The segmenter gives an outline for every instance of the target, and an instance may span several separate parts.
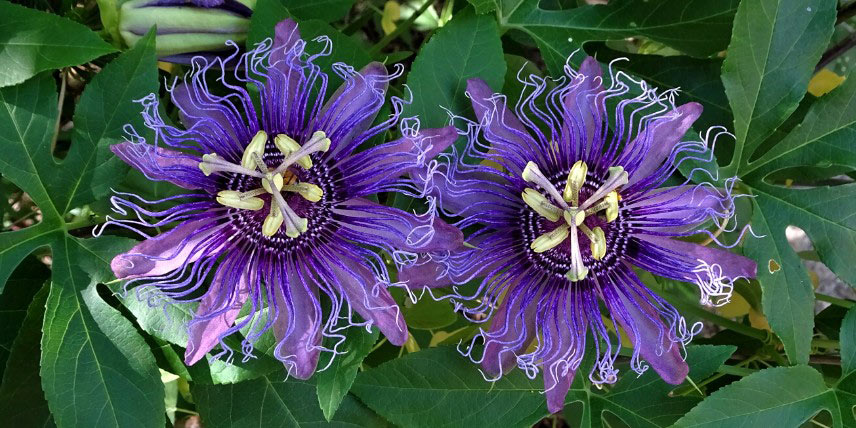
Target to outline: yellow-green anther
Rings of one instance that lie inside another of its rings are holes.
[[[618,193],[615,191],[611,191],[613,192],[608,193],[604,199],[604,201],[606,204],[606,218],[607,222],[611,222],[615,220],[618,216]]]
[[[267,140],[267,134],[261,130],[256,133],[242,155],[241,165],[245,168],[251,170],[256,169],[257,163],[255,157],[257,155],[259,159],[263,159],[265,147]]]
[[[273,174],[269,173],[264,175],[266,176],[261,180],[263,189],[269,193],[273,193],[275,191],[280,191],[283,187],[283,179],[282,175],[278,174]],[[272,180],[274,186],[277,190],[272,189],[270,184]]]
[[[219,191],[216,198],[218,203],[229,207],[254,211],[263,208],[264,204],[263,200],[254,196],[248,197],[241,192],[230,190]]]
[[[298,183],[284,186],[281,189],[285,191],[295,192],[301,195],[305,199],[311,202],[319,202],[323,196],[323,190],[317,185],[310,183]]]
[[[262,234],[267,237],[275,235],[280,228],[284,220],[282,212],[279,208],[275,200],[271,200],[271,208],[262,225]]]
[[[590,246],[592,257],[597,260],[601,260],[606,254],[606,243],[604,231],[599,226],[592,229],[589,229],[583,225],[579,227],[586,235],[590,241]]]
[[[286,158],[293,153],[301,149],[301,146],[293,139],[283,134],[279,134],[274,138],[274,143]],[[307,155],[296,160],[296,163],[304,169],[308,169],[312,167],[312,163],[311,158]]]
[[[326,137],[326,133],[323,131],[315,131],[310,139],[310,142],[318,141],[320,144],[318,150],[324,152],[328,151],[331,145],[331,140]]]
[[[531,243],[530,247],[537,253],[545,252],[561,244],[569,235],[570,226],[563,224],[553,230],[545,233],[539,236]]]
[[[579,203],[579,192],[585,182],[587,171],[587,164],[580,160],[575,163],[570,170],[566,184],[563,193],[563,198],[566,202],[570,202],[573,206],[577,206]]]
[[[308,230],[308,220],[304,218],[297,216],[293,224],[290,222],[286,223],[286,234],[288,237],[295,238],[304,233]]]
[[[544,196],[533,188],[526,188],[522,193],[522,197],[525,203],[540,215],[551,221],[558,221],[561,216],[562,212],[561,208],[555,206]]]
[[[572,209],[563,211],[563,216],[565,220],[568,225],[573,225],[580,226],[584,221],[587,214],[583,211]]]

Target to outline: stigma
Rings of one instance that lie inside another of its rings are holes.
[[[585,223],[586,218],[603,213],[603,218],[608,224],[618,219],[620,195],[617,189],[628,183],[628,173],[620,166],[609,168],[609,174],[605,182],[584,201],[580,201],[580,191],[586,182],[588,167],[584,161],[577,161],[570,170],[563,191],[560,193],[534,162],[528,162],[521,175],[525,181],[537,185],[546,195],[533,188],[526,188],[522,193],[523,201],[538,214],[552,222],[564,221],[553,229],[539,236],[530,244],[530,248],[537,253],[546,252],[558,246],[567,239],[570,239],[571,255],[571,267],[565,275],[570,282],[579,281],[587,277],[589,270],[584,264],[579,244],[579,233],[584,234],[590,243],[591,257],[598,261],[605,257],[607,248],[606,235],[601,227],[589,228]]]
[[[307,170],[312,167],[311,153],[328,151],[332,143],[323,131],[316,131],[304,145],[283,134],[276,135],[273,140],[274,146],[282,153],[283,161],[275,168],[268,168],[264,161],[265,152],[269,134],[263,131],[258,131],[248,144],[241,158],[240,164],[231,163],[214,154],[204,155],[199,167],[205,175],[228,172],[243,175],[259,179],[259,187],[245,192],[226,190],[218,192],[216,199],[218,203],[224,206],[243,210],[258,211],[264,209],[265,201],[259,197],[266,194],[270,195],[269,211],[262,224],[262,234],[267,237],[273,237],[284,225],[286,236],[295,238],[308,231],[308,220],[298,215],[285,199],[282,192],[292,192],[313,203],[320,201],[323,197],[323,190],[315,184],[297,181],[297,175],[289,168],[295,165]]]

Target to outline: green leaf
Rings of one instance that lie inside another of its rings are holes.
[[[39,381],[40,338],[49,286],[42,281],[43,286],[39,289],[34,282],[28,285],[38,291],[33,297],[18,335],[10,349],[10,354],[7,367],[11,369],[5,371],[0,389],[0,416],[6,426],[35,427],[55,426]]]
[[[117,50],[102,40],[99,36],[83,25],[65,18],[52,14],[31,9],[0,0],[0,14],[3,18],[0,24],[0,68],[0,87],[17,84],[43,71],[80,64]]]
[[[152,32],[135,47],[104,68],[91,82],[82,96],[74,117],[75,127],[70,150],[62,162],[57,162],[51,152],[51,141],[57,115],[56,84],[49,74],[43,74],[17,86],[0,89],[0,139],[4,146],[4,155],[0,161],[0,172],[31,196],[42,212],[42,222],[23,230],[0,234],[0,282],[4,283],[12,269],[28,254],[39,247],[50,246],[52,257],[52,279],[43,330],[41,364],[42,387],[58,426],[159,426],[164,424],[163,388],[154,359],[145,343],[132,325],[98,296],[95,283],[113,278],[108,264],[116,248],[113,239],[83,240],[68,235],[68,230],[79,223],[65,223],[65,215],[73,208],[104,194],[109,186],[121,179],[121,169],[109,153],[107,145],[120,139],[124,122],[140,125],[139,106],[132,101],[157,90],[157,73]],[[94,405],[81,405],[77,403],[98,403]]]
[[[806,92],[807,86],[822,53],[828,45],[836,19],[836,3],[831,1],[809,2],[801,0],[758,0],[749,2],[742,2],[735,17],[733,33],[722,72],[722,78],[734,115],[735,134],[737,139],[732,168],[739,168],[745,165],[754,151],[796,108]]]
[[[474,8],[476,13],[481,15],[490,12],[494,11],[496,8],[496,3],[492,0],[467,0]]]
[[[233,427],[290,427],[319,426],[326,423],[313,391],[316,387],[311,382],[295,380],[282,381],[283,373],[231,385],[207,385],[195,384],[191,385],[191,391],[206,428]],[[336,425],[364,426],[381,427],[388,424],[353,397],[348,395],[343,400],[332,422]]]
[[[759,278],[763,291],[763,308],[773,330],[781,338],[791,362],[807,363],[809,354],[814,312],[814,302],[812,286],[807,272],[800,259],[787,242],[784,229],[790,225],[799,226],[809,235],[821,261],[846,282],[856,284],[856,269],[850,255],[856,253],[856,220],[850,215],[856,208],[856,184],[848,184],[832,187],[813,187],[809,185],[790,187],[767,181],[772,174],[799,167],[843,165],[856,168],[856,149],[852,144],[856,131],[856,81],[849,79],[840,87],[815,101],[808,110],[802,122],[767,152],[752,162],[740,162],[736,169],[748,191],[754,197],[755,207],[752,219],[752,226],[756,233],[765,237],[761,239],[750,238],[745,241],[745,253],[759,263]]]
[[[452,347],[436,347],[422,350],[388,362],[358,375],[352,390],[364,403],[394,424],[410,427],[475,426],[530,426],[547,415],[546,403],[542,393],[543,383],[540,379],[530,380],[519,370],[512,371],[493,383],[486,381],[476,366]]]
[[[344,333],[346,341],[337,350],[345,353],[336,356],[328,366],[328,362],[332,355],[325,354],[322,358],[327,361],[320,362],[319,367],[327,367],[323,371],[317,372],[316,377],[316,390],[320,406],[326,420],[330,421],[350,389],[356,377],[358,370],[366,356],[369,354],[379,335],[379,329],[373,329],[371,333],[362,328],[348,328]]]
[[[640,376],[636,376],[626,365],[621,368],[622,375],[617,383],[602,390],[597,388],[593,389],[591,383],[580,374],[589,372],[582,369],[577,375],[567,398],[567,404],[581,402],[585,411],[580,415],[571,415],[566,413],[568,420],[579,420],[581,427],[600,427],[604,426],[603,417],[609,414],[619,418],[631,427],[662,427],[669,426],[701,400],[697,395],[671,397],[667,395],[676,387],[663,382],[655,371],[650,368]],[[736,348],[732,346],[705,346],[688,346],[686,360],[690,368],[690,379],[701,380],[712,374],[732,355]]]
[[[537,2],[518,0],[502,1],[500,26],[520,30],[535,38],[552,74],[558,74],[565,59],[586,41],[601,40],[618,40],[636,36],[643,36],[695,56],[706,57],[722,50],[727,46],[731,31],[732,20],[739,0],[654,0],[648,1],[614,0],[605,5],[589,5],[567,10],[555,11],[540,9]]]
[[[441,107],[447,108],[459,115],[472,110],[465,94],[467,79],[478,77],[485,80],[489,86],[497,90],[501,89],[504,81],[506,67],[498,29],[493,17],[476,15],[468,9],[457,14],[450,22],[435,33],[427,43],[423,45],[414,61],[407,83],[413,94],[413,102],[404,109],[404,116],[419,116],[422,128],[433,128],[445,126],[449,120],[448,115]]]
[[[819,372],[807,366],[769,368],[753,374],[716,391],[678,421],[675,427],[769,426],[792,427],[798,426],[822,409],[837,413],[834,396],[824,382]]]
[[[336,21],[346,15],[353,5],[354,0],[321,0],[309,2],[302,0],[279,0],[281,5],[290,11],[291,15],[299,19],[304,20],[316,19],[328,22]]]
[[[446,300],[437,301],[430,297],[426,297],[419,300],[414,305],[410,300],[406,300],[402,310],[408,327],[413,329],[430,330],[440,329],[448,326],[454,323],[458,318],[454,311],[453,306]]]
[[[6,287],[0,298],[0,377],[5,369],[13,343],[20,335],[19,331],[21,327],[35,294],[40,290],[40,286],[50,277],[50,271],[41,261],[34,257],[29,257],[15,269],[7,283]]]

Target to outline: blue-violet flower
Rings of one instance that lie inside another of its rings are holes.
[[[154,93],[142,100],[144,123],[156,134],[156,145],[148,144],[130,129],[131,140],[112,146],[112,152],[153,180],[168,181],[192,192],[149,202],[128,193],[112,197],[116,212],[131,212],[133,218],[108,222],[143,233],[142,229],[175,225],[172,229],[149,238],[112,260],[111,267],[118,278],[128,280],[126,287],[144,285],[136,290],[152,290],[179,301],[200,301],[189,327],[185,361],[192,365],[219,344],[228,360],[233,353],[222,339],[240,330],[244,337],[241,352],[248,358],[260,336],[271,329],[277,343],[273,355],[284,362],[290,374],[303,380],[314,373],[321,350],[334,353],[343,339],[341,324],[367,326],[376,325],[392,344],[402,345],[408,337],[405,321],[386,287],[391,285],[388,269],[376,251],[438,251],[460,246],[464,236],[431,214],[417,215],[380,205],[368,198],[379,192],[410,192],[401,175],[419,169],[458,137],[454,127],[420,131],[414,119],[399,120],[404,100],[392,96],[390,118],[372,125],[384,102],[387,83],[402,72],[388,74],[383,64],[371,63],[359,72],[340,62],[333,68],[346,82],[324,102],[329,77],[313,61],[331,51],[330,39],[320,36],[322,52],[309,56],[294,21],[286,20],[276,25],[276,36],[243,55],[237,53],[225,59],[195,58],[184,82],[169,89],[186,130],[164,123]],[[402,135],[400,139],[365,148],[375,136],[382,135],[399,122]],[[260,112],[243,84],[258,88]],[[209,88],[211,76],[228,90],[222,95]],[[172,203],[172,208],[157,210],[153,204]],[[336,345],[323,345],[322,337],[330,337]]]
[[[480,79],[469,80],[467,92],[479,122],[465,122],[469,143],[461,156],[443,155],[450,161],[434,164],[429,172],[416,173],[416,181],[432,182],[442,211],[463,217],[456,226],[477,229],[462,247],[452,251],[427,252],[408,258],[398,279],[412,288],[453,286],[450,296],[460,311],[478,321],[488,314],[492,324],[464,350],[493,380],[517,365],[531,377],[543,370],[548,409],[559,411],[583,357],[588,336],[597,355],[589,378],[596,383],[613,383],[617,376],[614,364],[621,345],[615,331],[622,328],[634,346],[630,366],[640,374],[650,365],[667,383],[680,384],[688,373],[681,349],[701,326],[689,326],[670,304],[643,285],[633,267],[664,277],[699,284],[702,304],[725,304],[736,279],[755,277],[756,263],[730,252],[676,239],[705,231],[705,223],[723,227],[734,214],[733,179],[722,190],[708,184],[661,187],[683,158],[704,159],[707,142],[680,142],[703,108],[694,102],[675,107],[675,91],[658,92],[620,72],[610,76],[611,86],[604,89],[599,63],[588,57],[577,72],[566,66],[564,77],[556,80],[530,76],[521,80],[525,89],[513,113],[504,95],[495,93]],[[459,286],[478,278],[476,291],[467,293]],[[641,96],[627,96],[629,90],[641,90]],[[479,165],[465,159],[482,160]]]

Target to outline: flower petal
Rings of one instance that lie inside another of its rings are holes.
[[[677,385],[683,382],[689,371],[688,365],[681,356],[680,346],[670,341],[668,337],[668,329],[662,322],[659,314],[647,300],[635,295],[628,297],[620,291],[616,293],[620,301],[614,303],[622,305],[623,311],[614,309],[610,310],[616,317],[624,330],[641,355],[661,377],[665,381],[670,384]]]
[[[642,181],[660,168],[663,163],[668,160],[673,150],[695,121],[701,115],[703,107],[699,104],[693,102],[682,105],[671,111],[649,122],[644,130],[632,141],[626,146],[618,163],[626,168],[629,174],[629,183],[625,186],[630,186],[637,182]]]
[[[384,102],[386,89],[390,78],[384,65],[378,62],[372,62],[357,73],[353,73],[337,90],[329,99],[321,111],[315,128],[325,132],[332,143],[330,156],[337,156],[341,152],[350,153],[355,147],[351,144],[355,136],[364,132],[371,124]]]
[[[521,308],[522,300],[521,293],[511,288],[508,297],[504,299],[494,316],[489,330],[485,335],[486,344],[481,365],[485,372],[494,376],[502,375],[512,369],[517,363],[517,355],[526,350],[533,339],[532,332],[536,329],[535,320],[536,304],[532,303]]]
[[[244,147],[250,140],[255,131],[247,127],[241,114],[236,110],[234,105],[222,102],[209,93],[200,80],[205,76],[192,75],[185,81],[175,86],[171,93],[172,101],[179,109],[179,115],[184,126],[193,133],[206,150],[211,150],[224,156],[239,147]]]
[[[559,374],[556,379],[552,378],[549,373],[544,373],[545,392],[548,410],[551,414],[563,411],[566,396],[573,382],[577,370],[569,370],[567,374]]]
[[[373,322],[393,345],[401,346],[408,340],[408,331],[403,315],[387,289],[376,278],[370,269],[343,256],[340,260],[341,265],[332,262],[329,266],[337,279],[351,307],[365,319]]]
[[[214,189],[216,182],[211,177],[206,177],[198,167],[200,160],[192,156],[177,151],[166,149],[143,143],[134,143],[127,141],[110,146],[110,150],[118,157],[128,164],[140,171],[149,179],[159,181],[166,181],[187,189],[204,189],[209,190]]]
[[[467,92],[479,123],[485,125],[484,136],[491,143],[490,150],[495,153],[498,161],[509,168],[514,173],[519,174],[523,169],[528,161],[544,161],[543,154],[535,140],[531,137],[525,127],[506,105],[506,98],[499,94],[495,94],[485,81],[479,78],[467,80]]]
[[[300,379],[309,379],[315,371],[321,350],[321,312],[317,296],[317,287],[307,281],[309,277],[304,270],[299,279],[296,271],[286,283],[281,283],[274,287],[276,301],[277,313],[273,328],[274,335],[278,343],[275,353],[279,359],[283,360],[290,375]]]
[[[304,52],[305,43],[301,38],[297,23],[290,19],[285,19],[275,26],[275,36],[270,55],[271,66],[267,71],[267,80],[262,87],[262,95],[260,99],[263,105],[265,130],[272,134],[283,133],[297,139],[301,136],[308,137],[305,133],[305,117],[307,105],[310,101],[310,94],[318,82],[318,66],[310,63]]]
[[[147,276],[156,276],[168,273],[186,264],[191,263],[203,256],[217,250],[208,242],[204,242],[211,234],[211,219],[188,221],[167,232],[145,240],[133,247],[130,251],[118,255],[111,260],[111,268],[118,279],[129,279]]]
[[[230,283],[226,278],[232,276],[228,270],[221,267],[217,272],[211,284],[209,289],[203,297],[196,311],[194,319],[188,326],[188,342],[185,354],[185,361],[186,365],[192,365],[201,359],[220,342],[221,336],[232,327],[249,294],[248,280],[246,274],[238,274],[238,284]]]
[[[362,198],[353,198],[333,209],[335,213],[345,217],[341,222],[342,228],[356,233],[351,236],[354,240],[361,241],[394,249],[418,252],[425,252],[456,249],[463,244],[463,233],[458,229],[449,225],[436,216],[428,215],[416,216],[395,208],[384,206]]]
[[[674,255],[693,262],[696,267],[699,260],[711,266],[718,266],[721,270],[721,275],[728,278],[755,278],[757,274],[757,265],[755,261],[728,251],[670,238],[658,236],[640,234],[635,236],[645,241],[652,243]],[[695,277],[695,273],[689,272],[686,279],[692,281]]]
[[[582,63],[574,82],[563,98],[564,108],[564,114],[562,126],[562,133],[565,139],[574,149],[573,153],[579,154],[584,153],[597,153],[601,152],[591,149],[594,142],[604,141],[601,135],[604,119],[606,117],[605,108],[602,97],[597,96],[604,91],[602,84],[602,71],[599,63],[593,57],[587,57]]]
[[[692,232],[701,224],[719,214],[724,214],[731,210],[731,202],[714,188],[703,186],[686,185],[682,186],[659,188],[641,198],[627,201],[627,207],[634,210],[634,224],[642,228],[661,232],[688,233]]]

